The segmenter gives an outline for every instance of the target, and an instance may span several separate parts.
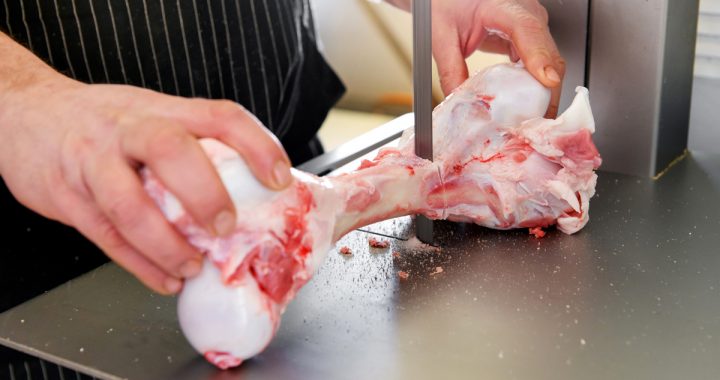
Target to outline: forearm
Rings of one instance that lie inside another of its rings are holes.
[[[22,104],[28,104],[27,100],[40,97],[54,86],[64,80],[71,81],[57,72],[28,50],[14,41],[8,36],[0,31],[0,83],[0,142],[7,143],[10,131],[19,113],[23,112]],[[0,177],[4,172],[3,167],[6,163],[7,159],[0,153]],[[8,149],[0,149],[0,151],[8,151]]]
[[[0,57],[4,57],[0,62],[0,102],[0,112],[4,111],[3,105],[6,98],[11,97],[31,87],[46,83],[61,76],[61,75],[24,47],[14,41],[8,36],[0,31]]]

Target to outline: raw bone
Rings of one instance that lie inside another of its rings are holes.
[[[295,181],[288,189],[278,192],[267,190],[256,181],[238,154],[216,140],[204,139],[201,144],[216,167],[236,207],[238,218],[235,232],[227,238],[216,238],[207,234],[148,170],[143,171],[146,189],[170,220],[207,258],[201,275],[187,281],[179,298],[178,313],[183,332],[195,349],[220,368],[230,368],[261,352],[271,340],[278,328],[280,317],[287,304],[316,271],[335,241],[357,227],[397,216],[422,213],[430,218],[469,222],[500,229],[556,226],[568,235],[582,228],[588,221],[589,199],[593,196],[596,180],[595,169],[602,163],[591,138],[594,126],[587,90],[579,87],[572,106],[556,120],[541,119],[549,103],[549,92],[519,65],[498,65],[485,70],[469,79],[433,112],[435,162],[420,159],[414,155],[412,129],[405,132],[397,148],[383,148],[373,161],[363,161],[356,172],[324,178],[293,170]]]

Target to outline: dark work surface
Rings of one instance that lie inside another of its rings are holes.
[[[219,372],[192,351],[177,328],[174,299],[154,295],[112,263],[0,315],[0,343],[56,361],[98,377],[142,379],[238,379],[348,378],[417,379],[431,378],[546,379],[717,379],[720,371],[720,156],[694,156],[684,160],[658,181],[602,172],[591,208],[591,221],[585,229],[570,237],[552,229],[545,238],[537,240],[524,231],[495,231],[471,225],[438,223],[436,237],[440,250],[426,250],[412,240],[391,239],[390,250],[368,249],[366,232],[353,232],[338,242],[351,248],[354,255],[345,258],[332,250],[319,272],[288,307],[277,337],[263,353],[234,371]],[[399,218],[368,229],[395,236],[413,236],[410,218]],[[397,273],[402,270],[410,274],[407,280],[399,280]]]
[[[0,242],[0,311],[6,310],[94,268],[108,261],[105,255],[75,230],[60,223],[49,220],[27,209],[14,199],[0,176]]]
[[[72,228],[47,219],[27,209],[14,199],[0,177],[0,259],[0,313],[91,270],[108,261],[104,254]],[[44,362],[4,347],[0,347],[0,379],[50,378],[77,378],[78,374],[74,371],[60,368],[53,364]]]

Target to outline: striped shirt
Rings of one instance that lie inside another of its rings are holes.
[[[174,95],[234,100],[249,109],[281,140],[296,164],[322,152],[314,137],[327,112],[345,89],[318,50],[309,0],[0,0],[0,29],[25,46],[60,72],[87,83],[110,83],[134,85]]]

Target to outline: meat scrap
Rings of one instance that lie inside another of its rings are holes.
[[[404,280],[408,279],[409,275],[409,273],[404,271],[398,271],[397,273],[399,278],[403,280]]]
[[[529,228],[529,234],[533,235],[538,239],[543,238],[546,234],[546,232],[540,227]]]
[[[346,246],[342,246],[339,250],[339,253],[343,255],[348,256],[352,255],[352,252],[350,248]]]
[[[370,247],[384,249],[389,247],[389,242],[384,240],[379,240],[373,237],[371,237],[368,241]]]

